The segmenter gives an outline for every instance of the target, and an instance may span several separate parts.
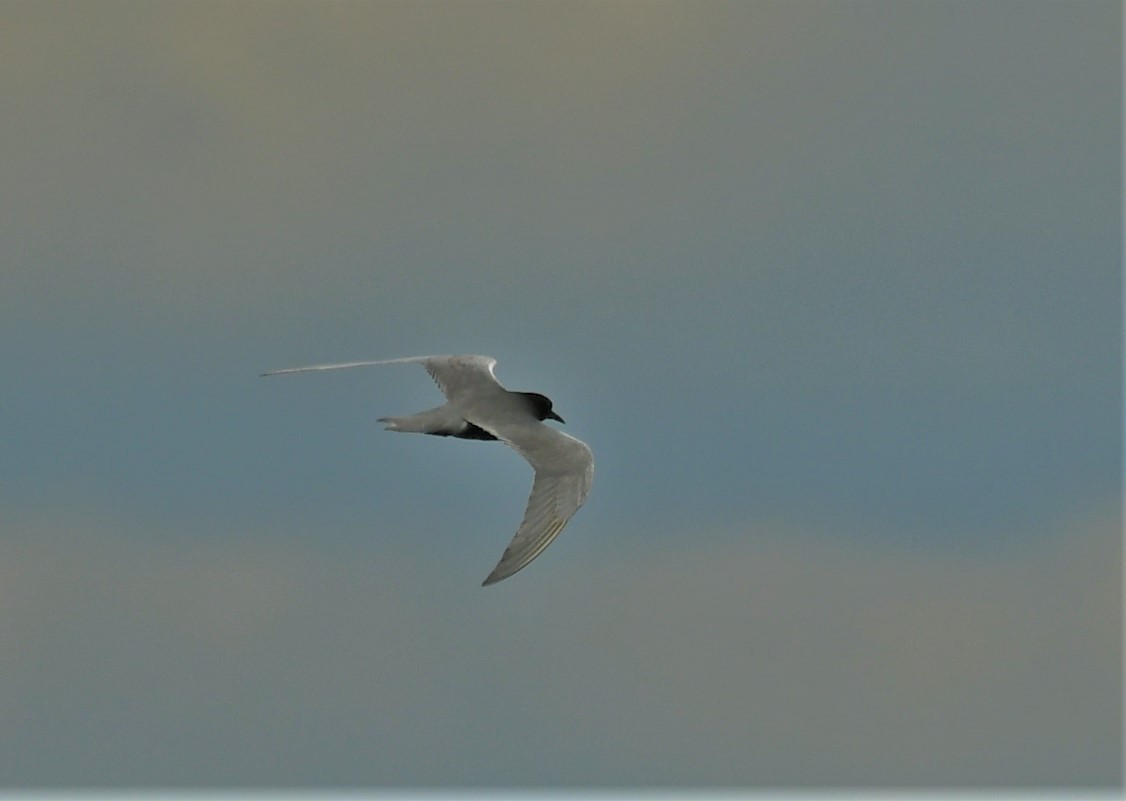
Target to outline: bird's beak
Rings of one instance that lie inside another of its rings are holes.
[[[561,423],[565,424],[565,420],[560,416],[553,411],[548,412],[548,417]]]

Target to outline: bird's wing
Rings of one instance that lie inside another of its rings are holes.
[[[438,385],[443,394],[450,400],[460,399],[482,391],[492,391],[502,387],[497,381],[493,372],[496,362],[493,357],[474,355],[455,355],[451,356],[430,356],[408,357],[392,359],[315,365],[269,371],[261,375],[268,376],[313,371],[321,371],[366,366],[406,363],[421,363]]]
[[[408,358],[368,361],[359,361],[340,363],[323,364],[273,370],[261,374],[262,377],[311,371],[321,371],[350,368],[354,367],[416,362],[435,357],[406,357]]]
[[[478,420],[475,416],[471,421],[489,431],[519,452],[533,467],[535,475],[524,516],[518,530],[496,566],[482,584],[488,586],[512,575],[534,560],[554,539],[584,502],[590,489],[594,470],[593,455],[586,443],[538,422],[526,422],[491,425],[489,420]]]
[[[496,359],[487,356],[473,355],[458,355],[454,356],[432,356],[418,359],[437,384],[445,397],[452,402],[464,401],[476,395],[493,393],[503,389],[495,377],[493,370],[496,364]]]

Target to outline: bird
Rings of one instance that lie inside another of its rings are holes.
[[[496,358],[478,355],[442,355],[324,364],[274,370],[261,374],[267,376],[380,365],[419,363],[425,368],[446,398],[446,404],[408,416],[379,418],[386,430],[483,441],[502,441],[516,451],[533,467],[534,477],[524,516],[511,542],[481,586],[490,586],[520,571],[545,550],[584,503],[591,487],[594,471],[593,453],[587,444],[542,422],[546,420],[565,422],[554,410],[552,400],[539,393],[508,391],[495,377]]]

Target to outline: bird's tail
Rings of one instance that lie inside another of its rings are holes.
[[[407,416],[378,418],[379,422],[384,423],[386,430],[399,432],[448,435],[465,427],[465,422],[450,406],[444,406]]]

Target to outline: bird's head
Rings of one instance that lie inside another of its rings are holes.
[[[529,400],[536,418],[541,421],[548,419],[552,419],[561,423],[565,423],[562,417],[554,412],[552,401],[544,395],[537,393],[521,393]]]

